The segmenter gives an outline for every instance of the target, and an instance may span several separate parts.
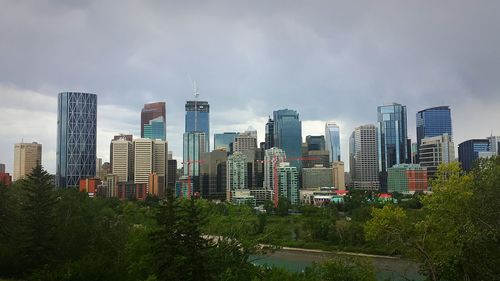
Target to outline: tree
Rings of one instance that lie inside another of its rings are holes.
[[[290,208],[290,203],[288,199],[284,197],[279,197],[277,209],[277,214],[280,216],[286,216],[288,215],[288,211]]]
[[[314,264],[310,267],[306,268],[304,275],[306,280],[345,281],[376,281],[375,272],[373,267],[369,261],[359,259],[335,258],[319,264]]]
[[[34,269],[44,265],[49,265],[55,255],[55,233],[56,225],[55,208],[57,203],[57,199],[54,192],[54,187],[51,182],[51,176],[43,169],[41,165],[37,165],[26,179],[22,180],[21,187],[23,190],[20,224],[21,228],[20,239],[20,250],[22,258],[28,269]]]

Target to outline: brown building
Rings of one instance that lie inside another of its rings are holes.
[[[101,182],[99,178],[89,178],[85,179],[80,179],[79,186],[79,191],[88,193],[89,197],[93,197],[96,195],[98,186],[100,183]]]
[[[12,178],[9,173],[0,173],[0,183],[2,183],[7,186],[10,186],[12,182]]]
[[[156,102],[154,103],[145,104],[141,112],[141,138],[145,138],[166,140],[166,126],[165,128],[166,120],[166,102]],[[161,128],[156,127],[160,126]]]

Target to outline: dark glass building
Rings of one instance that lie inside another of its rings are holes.
[[[154,103],[145,104],[141,112],[141,138],[146,138],[154,140],[159,139],[166,140],[166,106],[165,102],[158,102]]]
[[[380,106],[378,108],[378,124],[379,128],[377,137],[378,141],[378,152],[380,176],[380,183],[381,191],[387,191],[387,169],[397,164],[409,163],[408,152],[407,130],[407,112],[406,107],[400,104],[394,103],[393,104]]]
[[[274,142],[274,122],[270,117],[267,123],[266,122],[265,131],[265,149],[269,149],[273,147],[274,147],[275,143]]]
[[[473,166],[475,160],[478,159],[480,152],[486,152],[490,151],[490,141],[486,139],[473,139],[460,143],[458,146],[459,162],[460,162],[464,171],[469,171]]]
[[[56,186],[61,188],[72,187],[78,187],[80,179],[95,177],[96,171],[96,143],[97,103],[97,95],[88,93],[65,92],[59,94],[58,99],[57,143]]]
[[[185,119],[185,133],[194,132],[204,132],[206,137],[205,144],[206,146],[205,151],[209,151],[209,138],[210,134],[209,125],[209,105],[207,101],[187,101],[185,107],[186,112]]]
[[[417,153],[419,150],[422,138],[440,136],[446,134],[452,137],[452,130],[451,111],[449,106],[440,106],[422,110],[417,113],[416,116],[417,142]]]
[[[297,158],[302,157],[302,131],[301,122],[299,118],[299,114],[294,110],[284,109],[282,110],[274,111],[273,115],[274,123],[274,142],[275,147],[283,149],[286,154],[288,159]],[[296,167],[300,170],[302,165],[300,160],[288,161],[292,166]]]
[[[239,133],[235,132],[225,132],[221,134],[214,134],[214,150],[225,149],[227,153],[228,152],[232,152],[232,144],[234,143],[235,139],[235,138],[239,136]]]
[[[324,151],[325,149],[325,137],[321,135],[322,136],[314,136],[308,135],[307,137],[306,135],[306,140],[307,150],[310,151],[320,151],[318,150]]]

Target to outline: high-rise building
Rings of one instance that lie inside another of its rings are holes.
[[[142,138],[140,139],[136,139],[133,141],[134,155],[134,184],[149,184],[149,176],[153,171],[153,141],[150,139]]]
[[[134,180],[134,158],[133,147],[132,142],[125,139],[118,139],[111,142],[112,151],[113,151],[111,162],[112,174],[116,176],[116,182],[128,182]]]
[[[199,176],[199,164],[201,153],[208,152],[206,144],[206,132],[186,132],[183,136],[183,170],[185,176],[189,175],[193,177],[194,176]],[[187,171],[189,167],[189,172]]]
[[[166,102],[156,102],[152,103],[145,104],[141,112],[141,138],[146,138],[154,140],[158,139],[166,141]]]
[[[265,149],[269,149],[275,146],[274,137],[274,120],[273,120],[269,117],[268,121],[265,126]]]
[[[1,172],[0,173],[0,183],[4,184],[6,186],[10,186],[12,182],[12,178],[10,174],[9,173]]]
[[[248,189],[247,172],[247,160],[246,155],[240,152],[236,152],[229,156],[227,160],[226,177],[227,184],[226,185],[227,191],[226,195],[226,199],[229,203],[232,197],[236,191],[246,189]]]
[[[239,136],[239,133],[235,132],[225,132],[221,134],[214,134],[214,150],[218,150],[223,149],[227,152],[232,152],[232,149],[235,138]]]
[[[326,148],[329,152],[330,156],[330,162],[337,161],[341,161],[340,142],[340,129],[338,125],[334,122],[328,122],[325,124],[325,128]]]
[[[211,152],[202,152],[200,156],[201,162],[199,165],[200,168],[199,181],[201,197],[207,199],[218,200],[222,200],[227,197],[226,190],[226,168],[227,154],[225,150],[215,150]],[[195,189],[197,189],[198,177],[194,177],[195,185]]]
[[[500,155],[500,136],[489,136],[491,137],[487,137],[487,139],[489,142],[489,151],[493,153],[493,155]]]
[[[455,160],[454,145],[451,136],[447,134],[444,134],[439,136],[423,138],[420,143],[419,160],[421,166],[427,168],[427,175],[429,179],[434,178],[437,169],[440,164],[446,164],[450,163]]]
[[[5,173],[5,164],[1,163],[0,164],[0,173]]]
[[[453,140],[451,115],[451,111],[449,106],[440,106],[422,110],[416,113],[416,117],[417,139],[417,151],[420,151],[420,146],[422,139],[431,137],[440,136],[446,133]]]
[[[298,171],[297,167],[290,166],[290,163],[286,162],[281,162],[277,170],[278,174],[278,184],[279,190],[278,198],[287,198],[291,205],[295,205],[299,204]]]
[[[388,192],[397,192],[405,194],[417,192],[427,191],[428,188],[427,171],[425,167],[422,167],[418,164],[398,164],[388,169]]]
[[[325,146],[325,137],[321,135],[319,136],[314,136],[308,135],[307,137],[306,135],[306,140],[307,150],[310,151],[321,151],[326,149]]]
[[[167,171],[168,169],[167,176],[167,189],[174,194],[175,190],[175,184],[178,178],[177,173],[177,160],[173,159],[169,159],[168,162],[168,166]]]
[[[205,147],[203,151],[209,151],[209,138],[210,134],[209,125],[209,103],[206,101],[196,101],[187,101],[185,107],[186,114],[185,117],[185,133],[196,132],[204,132],[205,139],[204,142]]]
[[[233,151],[236,152],[242,152],[250,150],[256,150],[257,148],[257,137],[245,132],[236,137],[235,138],[233,145]]]
[[[378,123],[379,127],[378,134],[378,150],[381,191],[387,191],[387,169],[397,164],[409,163],[408,154],[408,148],[407,125],[407,113],[406,106],[396,103],[391,103],[393,104],[380,106],[378,108]]]
[[[458,146],[459,161],[461,164],[464,171],[468,171],[472,169],[475,160],[479,158],[479,154],[482,152],[490,152],[490,144],[489,140],[485,139],[472,139],[461,143]]]
[[[332,161],[333,177],[333,186],[337,188],[339,190],[345,190],[345,179],[344,162],[340,161],[334,161],[333,163]]]
[[[302,168],[302,188],[311,188],[326,187],[330,187],[334,186],[333,183],[333,168],[323,167],[322,165],[318,165],[310,168]]]
[[[161,140],[154,140],[153,143],[153,172],[157,177],[157,179],[155,178],[157,184],[155,190],[151,193],[162,198],[166,195],[167,182],[168,172],[168,145],[167,141]]]
[[[57,157],[56,178],[56,186],[61,187],[78,187],[80,179],[90,178],[95,175],[97,127],[96,129],[97,117],[97,95],[88,93],[69,92],[59,93],[58,100]]]
[[[285,109],[279,110],[273,112],[274,120],[274,137],[275,147],[283,149],[289,159],[294,159],[302,157],[302,129],[301,122],[299,118],[299,114],[294,110]],[[300,160],[289,161],[292,166],[297,167],[300,171],[302,165]]]
[[[350,176],[352,181],[352,185],[355,189],[370,190],[375,190],[379,189],[379,173],[377,151],[377,128],[373,125],[364,125],[356,128],[351,135],[349,142],[350,168]]]
[[[42,145],[35,142],[31,143],[19,143],[15,144],[14,151],[14,169],[13,180],[16,181],[22,178],[31,173],[34,168],[38,165],[41,165],[42,151]]]
[[[276,203],[278,196],[277,190],[278,186],[278,177],[277,170],[280,164],[280,163],[284,162],[286,157],[285,152],[281,149],[274,147],[265,151],[264,164],[264,182],[263,180],[264,189],[270,191],[273,195],[273,200],[276,199]],[[277,194],[275,199],[273,194]]]

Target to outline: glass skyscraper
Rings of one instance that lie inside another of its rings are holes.
[[[154,140],[160,139],[161,140],[166,140],[166,115],[165,102],[157,102],[153,103],[145,104],[141,112],[141,138],[146,138]]]
[[[274,142],[275,147],[283,149],[289,159],[302,157],[302,131],[301,122],[299,118],[299,114],[294,110],[284,109],[282,110],[274,111],[273,115],[274,123]],[[292,166],[296,167],[300,170],[302,165],[300,160],[294,160],[288,161]]]
[[[394,103],[393,104],[380,106],[378,108],[378,124],[379,128],[378,133],[378,151],[380,175],[380,183],[382,192],[387,190],[387,169],[397,164],[401,164],[408,163],[408,155],[407,124],[407,112],[406,107],[400,104]]]
[[[416,115],[417,141],[417,151],[419,151],[422,139],[430,137],[434,137],[439,136],[446,134],[452,138],[453,138],[452,130],[451,111],[449,106],[440,106],[421,110]]]
[[[324,136],[314,136],[308,135],[307,137],[306,135],[306,140],[307,150],[310,151],[321,151],[325,150],[325,140]]]
[[[232,144],[234,143],[235,139],[235,138],[239,136],[239,133],[235,132],[225,132],[221,134],[214,134],[214,150],[223,149],[227,150],[225,151],[227,152],[231,152],[232,150]]]
[[[209,151],[209,138],[210,134],[209,125],[209,105],[207,101],[187,101],[185,107],[186,114],[185,115],[185,132],[204,132],[206,140],[205,141],[205,151]]]
[[[490,152],[490,141],[486,139],[472,139],[461,143],[458,146],[459,162],[460,162],[464,171],[469,171],[473,166],[475,160],[479,158],[479,152]]]
[[[67,187],[78,187],[80,179],[94,177],[96,170],[96,143],[97,103],[97,95],[88,93],[65,92],[58,95],[57,147],[56,186],[64,188]]]
[[[326,150],[328,150],[330,155],[330,162],[339,161],[341,161],[340,146],[340,130],[338,125],[334,122],[327,122],[325,125]]]

